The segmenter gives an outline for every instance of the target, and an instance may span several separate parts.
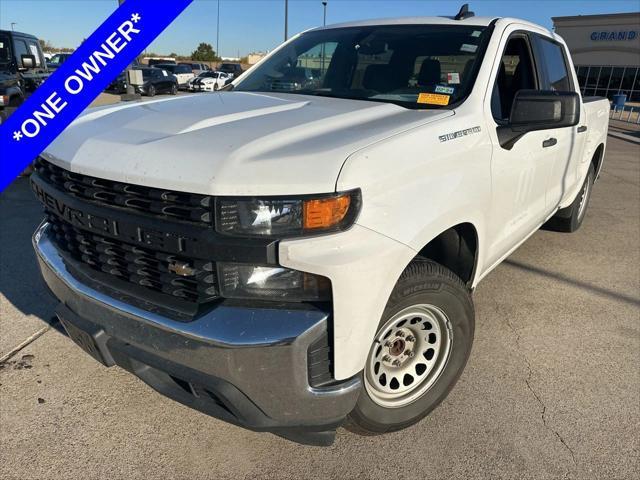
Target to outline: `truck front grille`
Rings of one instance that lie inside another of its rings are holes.
[[[106,180],[71,172],[56,166],[42,158],[38,158],[35,165],[36,170],[41,178],[58,189],[77,198],[87,200],[95,204],[119,208],[165,219],[184,221],[211,227],[213,223],[212,209],[213,200],[211,196],[179,192],[136,185],[114,181]]]
[[[100,271],[119,279],[145,288],[190,302],[203,303],[218,298],[215,263],[208,261],[186,258],[171,254],[155,251],[81,230],[64,221],[52,213],[47,212],[47,217],[52,227],[54,241],[59,249],[68,253],[71,257],[95,270]],[[176,266],[188,266],[190,276],[180,276],[169,268],[180,271]]]

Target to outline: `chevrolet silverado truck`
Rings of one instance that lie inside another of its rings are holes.
[[[421,420],[444,399],[461,375],[471,351],[474,334],[473,290],[479,282],[541,226],[568,233],[580,228],[604,157],[609,105],[605,98],[582,98],[565,41],[545,28],[514,18],[477,18],[464,10],[458,16],[358,21],[309,30],[292,38],[220,92],[86,110],[41,156],[30,182],[47,215],[32,239],[45,283],[60,301],[56,313],[71,338],[102,364],[125,368],[162,394],[209,415],[255,431],[267,431],[304,444],[328,445],[341,425],[365,435],[400,430]]]

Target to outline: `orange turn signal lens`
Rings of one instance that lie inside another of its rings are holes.
[[[350,195],[346,194],[340,196],[321,199],[309,200],[304,201],[303,210],[303,229],[324,229],[333,227],[339,224],[345,217],[349,209],[351,201]]]

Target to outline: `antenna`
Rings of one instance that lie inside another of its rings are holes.
[[[470,11],[469,10],[469,4],[464,4],[460,9],[458,13],[454,18],[454,20],[463,20],[467,18],[473,17],[475,16],[474,12]]]

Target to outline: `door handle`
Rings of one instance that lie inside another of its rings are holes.
[[[587,126],[583,125],[584,126],[579,126],[577,129],[577,133],[582,133],[587,131]]]
[[[542,145],[544,149],[545,148],[553,146],[557,144],[557,139],[555,138],[550,138],[548,139],[543,141]]]

